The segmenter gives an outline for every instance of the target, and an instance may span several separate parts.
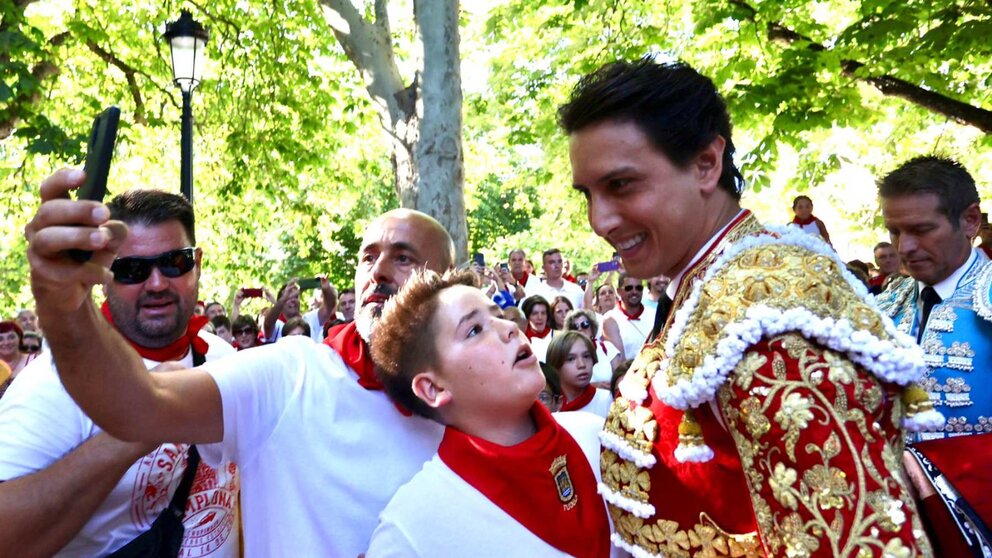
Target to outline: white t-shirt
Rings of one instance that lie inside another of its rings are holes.
[[[636,320],[629,319],[618,304],[614,309],[606,313],[605,317],[612,317],[618,325],[624,347],[624,354],[626,359],[632,359],[637,355],[644,344],[654,325],[656,310],[645,306],[643,311]]]
[[[73,401],[62,385],[49,352],[38,357],[18,376],[0,402],[0,480],[9,480],[43,470],[101,431]],[[131,466],[78,534],[55,556],[88,558],[105,556],[117,550],[147,530],[170,501],[186,469],[187,445],[164,444]],[[240,480],[236,466],[230,462],[218,463],[215,469],[200,462],[188,499],[181,557],[235,558],[239,556],[239,541],[237,505]],[[208,342],[209,348],[206,357],[209,362],[235,352],[229,344],[209,333],[201,331],[199,336]],[[192,367],[192,355],[188,354],[182,363]],[[145,360],[149,369],[159,363]]]
[[[545,363],[548,349],[555,335],[555,330],[551,330],[544,338],[535,337],[529,340],[532,351],[540,363]]]
[[[590,381],[594,383],[599,382],[611,382],[613,370],[611,362],[614,357],[619,353],[619,349],[611,342],[600,336],[599,340],[594,342],[596,349],[597,361],[593,368],[593,373]]]
[[[321,342],[324,340],[323,334],[323,324],[320,323],[319,314],[319,309],[315,309],[306,313],[301,316],[310,327],[310,336],[314,341]],[[282,338],[282,330],[285,323],[282,319],[277,319],[274,328],[273,336],[271,340],[267,340],[267,342],[274,342]]]
[[[535,535],[458,475],[436,455],[411,481],[398,490],[380,517],[365,558],[416,557],[528,558],[568,556]],[[577,442],[588,460],[598,482],[601,478],[599,461],[600,449],[598,434],[604,424],[601,418],[583,412],[555,413],[555,418]],[[624,555],[615,546],[611,545],[611,557]]]
[[[441,425],[422,418],[402,416],[383,391],[368,391],[358,384],[356,375],[330,347],[300,338],[256,348],[205,366],[219,387],[223,405],[224,442],[200,446],[201,455],[208,464],[228,460],[238,463],[242,477],[242,510],[246,557],[322,556],[354,558],[366,550],[379,513],[400,486],[414,476],[436,451],[443,432]]]
[[[608,389],[596,388],[594,396],[584,407],[570,411],[564,411],[561,413],[576,412],[582,412],[592,414],[601,417],[600,427],[608,414],[613,401],[613,397]]]
[[[569,299],[572,303],[575,309],[583,308],[584,296],[584,290],[576,284],[562,278],[563,284],[560,289],[552,286],[543,280],[536,284],[532,292],[530,288],[526,289],[528,297],[535,294],[540,295],[547,300],[549,304],[553,304],[554,299],[558,296],[563,296]],[[537,280],[537,278],[532,278],[531,281]],[[528,286],[530,285],[530,281],[528,281]]]

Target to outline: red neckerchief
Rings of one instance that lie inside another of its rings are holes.
[[[383,385],[377,376],[368,345],[358,332],[355,321],[330,328],[324,343],[336,351],[348,366],[358,374],[358,383],[367,390],[383,390]]]
[[[798,216],[794,217],[792,223],[802,226],[808,225],[816,221],[816,217],[811,214],[809,218],[804,220],[799,218]]]
[[[358,332],[356,322],[353,321],[345,324],[340,324],[329,329],[324,343],[330,347],[341,356],[342,360],[358,374],[358,383],[367,390],[382,391],[384,387],[375,371],[375,366],[372,360],[368,345]],[[413,416],[411,412],[394,401],[394,405],[401,414],[407,417]]]
[[[525,271],[524,271],[521,278],[517,280],[519,285],[523,287],[525,287],[527,282],[529,278],[529,274]]]
[[[150,348],[139,345],[127,337],[122,335],[125,339],[143,358],[157,362],[178,361],[184,358],[191,346],[196,353],[205,356],[209,348],[207,342],[198,336],[198,332],[209,320],[204,316],[193,315],[189,318],[186,333],[167,346],[159,348]],[[101,311],[110,324],[119,331],[110,313],[109,306],[105,300],[101,307]]]
[[[618,302],[618,306],[623,314],[631,321],[638,320],[641,315],[643,314],[645,307],[642,303],[639,308],[639,309],[636,313],[632,314],[627,311],[622,302]]]
[[[576,441],[555,420],[543,405],[536,402],[530,413],[537,427],[537,433],[527,440],[514,446],[506,447],[468,435],[448,425],[438,449],[439,458],[459,476],[524,527],[550,545],[563,552],[576,557],[602,557],[610,555],[609,526],[605,505],[597,492],[597,482],[591,466]]]
[[[546,325],[546,327],[543,331],[539,332],[532,329],[529,322],[525,333],[529,341],[530,340],[536,338],[540,338],[542,339],[548,336],[552,329],[550,325]]]
[[[565,401],[560,410],[563,412],[580,410],[590,403],[596,394],[596,388],[590,384],[585,389],[578,397],[570,401]]]

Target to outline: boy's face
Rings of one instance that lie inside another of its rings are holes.
[[[454,422],[468,414],[478,417],[511,417],[527,411],[533,404],[545,384],[544,376],[526,338],[514,322],[502,319],[500,309],[478,289],[458,284],[438,293],[438,308],[434,318],[435,340],[439,361],[434,367],[435,381],[451,394],[451,400],[448,405],[448,416]]]

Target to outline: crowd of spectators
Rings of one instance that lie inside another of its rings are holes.
[[[540,361],[545,364],[551,343],[565,331],[575,331],[589,338],[594,352],[590,385],[608,390],[617,370],[631,361],[650,334],[659,302],[665,295],[671,278],[659,276],[643,281],[624,274],[620,260],[595,264],[587,271],[579,270],[573,275],[571,262],[553,247],[541,253],[542,270],[539,274],[523,249],[512,250],[504,261],[491,268],[473,261],[465,267],[476,275],[480,288],[500,306],[505,318],[512,320],[524,331]],[[357,296],[351,287],[339,291],[323,276],[308,283],[318,293],[307,301],[296,277],[282,285],[275,295],[268,287],[235,289],[230,309],[221,301],[198,301],[193,312],[209,319],[204,328],[240,350],[261,346],[288,336],[303,335],[320,343],[331,327],[353,321]],[[23,308],[13,319],[0,322],[0,396],[20,370],[45,348],[34,311]],[[874,262],[848,261],[848,269],[877,295],[893,280],[905,276],[893,244],[883,241],[874,246]],[[797,217],[792,223],[810,233],[829,239],[822,221],[812,216],[812,202],[808,196],[798,196],[793,204]],[[254,297],[269,303],[255,316],[242,313],[243,304]],[[992,234],[986,221],[982,229],[983,249],[992,251]]]

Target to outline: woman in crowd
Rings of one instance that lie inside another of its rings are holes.
[[[311,332],[310,326],[306,320],[301,317],[296,317],[285,322],[282,331],[282,337],[285,337],[295,335],[302,335],[310,338]]]
[[[583,309],[571,311],[565,318],[565,329],[571,331],[578,331],[592,340],[596,350],[596,362],[593,368],[592,383],[598,387],[604,388],[608,386],[614,370],[623,360],[620,350],[611,342],[599,334],[599,326],[594,312]]]
[[[552,322],[551,327],[557,331],[565,330],[565,318],[569,312],[573,311],[574,307],[571,301],[566,296],[556,296],[551,305],[552,315]]]
[[[585,411],[606,418],[613,398],[607,389],[598,389],[591,384],[593,368],[597,360],[595,348],[589,337],[577,331],[568,331],[553,339],[547,351],[547,364],[557,372],[565,400],[560,411]]]
[[[520,306],[528,322],[525,334],[528,339],[535,354],[540,362],[545,362],[545,357],[548,345],[555,335],[551,322],[551,314],[550,305],[546,299],[539,295],[534,295],[525,299]]]
[[[552,556],[604,557],[610,555],[610,524],[602,498],[596,493],[599,480],[599,420],[581,412],[553,415],[536,400],[546,381],[525,337],[514,323],[500,318],[499,308],[474,286],[473,277],[460,274],[441,276],[428,272],[410,278],[398,294],[387,303],[370,345],[385,389],[397,404],[447,426],[437,453],[409,483],[400,488],[381,514],[366,556],[447,556],[502,557],[507,555],[537,557]]]
[[[234,345],[239,351],[260,345],[259,338],[259,331],[257,323],[249,316],[245,315],[239,315],[234,321],[232,325],[232,330],[234,337]]]
[[[11,371],[11,375],[8,381],[13,379],[32,360],[37,356],[37,353],[24,352],[22,347],[24,335],[23,331],[17,323],[9,320],[0,322],[0,358],[7,364]]]
[[[808,234],[819,236],[830,245],[830,238],[825,225],[822,220],[813,215],[813,202],[808,196],[800,195],[795,198],[793,202],[793,210],[795,215],[792,224],[798,227]]]

